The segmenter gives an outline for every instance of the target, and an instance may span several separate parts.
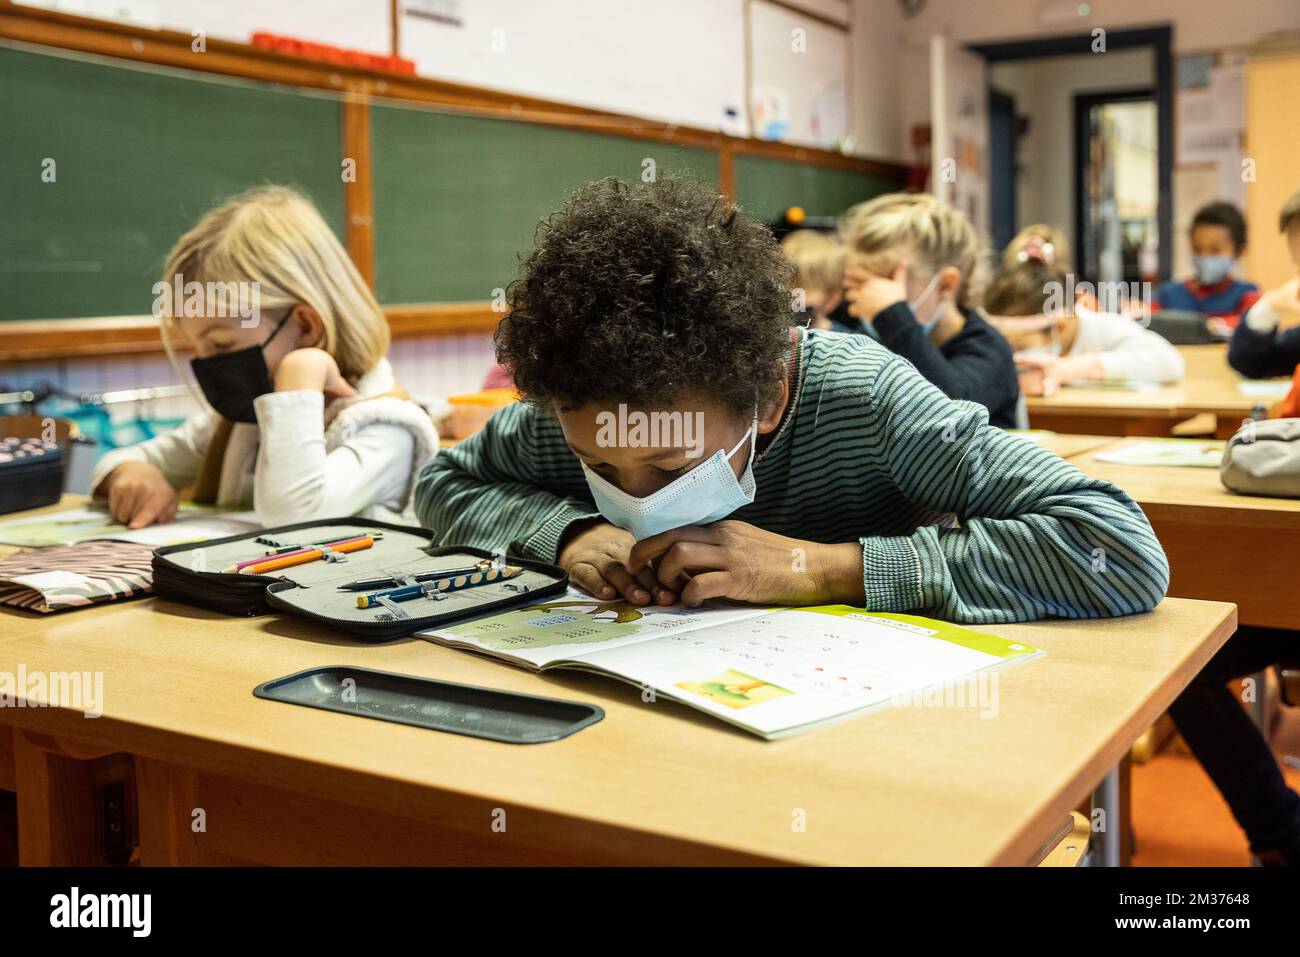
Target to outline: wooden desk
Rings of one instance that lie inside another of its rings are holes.
[[[1229,365],[1227,359],[1228,343],[1185,345],[1175,347],[1183,358],[1186,378],[1195,379],[1234,378],[1236,374]]]
[[[1065,387],[1052,397],[1030,397],[1026,400],[1032,427],[1064,432],[1119,436],[1168,436],[1176,424],[1197,414],[1210,413],[1217,419],[1215,436],[1226,439],[1234,433],[1256,405],[1272,405],[1278,399],[1249,396],[1242,392],[1237,382],[1213,378],[1185,380],[1182,384],[1142,390]]]
[[[1010,430],[1012,434],[1034,443],[1054,452],[1063,458],[1071,458],[1084,452],[1110,444],[1115,440],[1112,436],[1098,435],[1080,435],[1049,432],[1023,431]]]
[[[894,708],[784,741],[765,742],[671,702],[643,703],[637,689],[593,675],[542,676],[414,639],[378,646],[355,645],[332,632],[277,618],[235,619],[152,599],[26,622],[0,642],[5,661],[35,671],[102,671],[105,713],[95,720],[61,708],[0,708],[0,722],[15,726],[21,801],[26,750],[53,741],[67,754],[135,753],[144,863],[274,863],[1023,864],[1100,781],[1235,629],[1235,609],[1222,603],[1169,600],[1149,615],[1085,623],[1057,622],[988,628],[1042,647],[1047,656],[998,672],[997,716],[982,717],[978,709]],[[255,699],[251,689],[267,679],[330,664],[348,664],[595,702],[607,710],[605,720],[561,742],[517,747]],[[75,828],[75,815],[53,806],[46,830],[56,836]],[[206,829],[191,829],[198,808]]]
[[[1279,397],[1248,396],[1241,389],[1242,378],[1226,364],[1226,345],[1177,346],[1186,364],[1186,378],[1181,384],[1141,390],[1065,387],[1052,397],[1030,397],[1026,399],[1032,427],[1064,432],[1116,436],[1168,436],[1176,424],[1198,414],[1208,413],[1216,417],[1216,437],[1229,438],[1257,405],[1271,406]]]
[[[1141,440],[1125,439],[1071,458],[1071,462],[1093,477],[1109,481],[1128,492],[1143,509],[1164,546],[1172,568],[1170,595],[1236,602],[1242,624],[1300,629],[1300,604],[1297,600],[1294,572],[1300,553],[1300,500],[1237,495],[1222,487],[1217,469],[1120,465],[1097,461],[1096,454]]]

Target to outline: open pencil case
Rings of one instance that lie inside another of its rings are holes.
[[[347,631],[367,641],[385,641],[465,618],[495,612],[565,592],[568,574],[556,565],[503,556],[510,575],[445,592],[415,587],[419,595],[359,608],[358,598],[390,593],[393,588],[411,588],[435,573],[461,572],[476,566],[501,574],[502,564],[490,551],[463,546],[438,546],[429,530],[360,518],[340,518],[286,525],[226,538],[160,547],[153,554],[154,590],[158,596],[234,615],[259,615],[275,610]],[[343,552],[342,547],[325,546],[326,556],[264,572],[247,573],[225,570],[254,559],[274,561],[273,550],[359,540],[369,538],[372,544]],[[382,580],[385,584],[345,591],[342,585]]]

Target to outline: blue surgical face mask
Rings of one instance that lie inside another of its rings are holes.
[[[649,496],[637,497],[622,490],[581,463],[585,478],[599,511],[606,520],[628,531],[639,541],[678,527],[708,524],[725,518],[754,499],[756,484],[752,471],[757,433],[757,408],[751,427],[729,452],[718,451],[708,459]],[[730,459],[748,439],[750,443],[749,459],[739,481],[730,464]]]
[[[1226,255],[1193,255],[1192,260],[1197,277],[1201,285],[1209,286],[1217,284],[1229,275],[1233,268],[1234,257]]]
[[[918,322],[921,326],[924,333],[928,336],[937,324],[941,315],[941,309],[937,306],[932,309],[929,318],[922,321],[920,310],[923,303],[928,299],[938,286],[940,276],[937,272],[930,282],[917,299],[909,303],[911,309]]]

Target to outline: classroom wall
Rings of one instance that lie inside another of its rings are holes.
[[[850,126],[853,152],[909,163],[911,158],[901,119],[912,92],[914,77],[902,74],[903,19],[896,0],[854,0],[852,15],[853,28],[850,38]]]
[[[1264,289],[1275,288],[1296,276],[1296,266],[1292,263],[1285,240],[1277,230],[1278,209],[1300,186],[1300,124],[1293,122],[1277,122],[1278,103],[1294,103],[1300,88],[1300,56],[1299,52],[1293,55],[1266,58],[1249,64],[1247,68],[1247,155],[1256,162],[1256,180],[1247,190],[1247,214],[1251,229],[1251,245],[1246,254],[1246,274]]]
[[[1091,16],[1041,17],[1043,10],[1070,12],[1078,5],[1051,0],[966,0],[960,3],[928,2],[916,16],[902,20],[898,72],[909,80],[901,94],[899,111],[900,139],[906,144],[914,126],[929,122],[930,107],[928,39],[933,33],[944,32],[960,43],[979,43],[1087,33],[1096,28],[1127,29],[1172,23],[1174,57],[1199,53],[1231,56],[1267,38],[1300,31],[1300,3],[1295,0],[1252,0],[1233,8],[1218,0],[1091,0]],[[1218,198],[1224,193],[1219,181],[1222,171],[1201,165],[1175,166],[1173,189],[1174,275],[1186,275],[1190,260],[1185,241],[1186,228],[1196,208],[1209,198]],[[1109,64],[1126,51],[1109,51],[1102,59]],[[1059,198],[1068,210],[1073,208],[1069,191]],[[1058,224],[1072,223],[1072,212],[1060,220]],[[1071,166],[1063,166],[1061,175],[1069,177]],[[1177,88],[1175,92],[1175,117],[1179,109]],[[1038,202],[1033,193],[1025,201]]]
[[[984,42],[1086,32],[1095,27],[1128,28],[1175,23],[1174,48],[1176,53],[1200,51],[1250,43],[1268,33],[1300,29],[1300,4],[1292,0],[1245,0],[1234,5],[1218,0],[1089,0],[1090,16],[1042,17],[1044,10],[1072,12],[1079,4],[1057,0],[962,0],[958,2],[929,1],[916,16],[904,20],[904,31],[910,41],[919,42],[935,32],[945,32],[961,42]]]
[[[744,135],[748,133],[746,62],[746,0],[658,0],[651,13],[641,4],[578,0],[526,3],[514,0],[404,0],[399,6],[399,52],[413,60],[422,76]],[[389,0],[317,0],[311,3],[269,3],[259,0],[17,0],[24,5],[184,33],[201,30],[207,37],[245,43],[258,30],[376,54],[390,53],[392,32]],[[891,87],[896,71],[891,67],[903,20],[896,0],[784,0],[780,7],[800,6],[821,18],[850,23],[846,152],[883,159],[902,159],[893,97],[882,99],[878,91]],[[810,90],[788,89],[797,118],[788,141],[824,146],[808,129],[807,112],[824,84]],[[817,39],[833,28],[787,8],[778,26],[785,32],[788,19],[806,23],[810,59],[819,57]],[[788,43],[788,38],[759,32],[758,46]]]
[[[230,0],[220,5],[196,0],[27,0],[27,5],[132,24],[143,28],[198,32],[211,39],[247,42],[254,31],[262,30],[374,53],[387,53],[391,40],[387,0],[323,0],[309,12],[299,5],[268,5],[256,0]],[[849,133],[844,144],[854,152],[900,159],[896,98],[879,94],[890,84],[902,20],[894,0],[809,0],[809,6],[823,16],[852,21],[853,77],[846,104]],[[894,184],[876,177],[751,156],[737,157],[737,192],[752,214],[771,217],[791,202],[802,202],[814,214],[833,214]],[[390,355],[403,383],[416,394],[446,395],[475,390],[494,358],[489,334],[397,340]],[[0,389],[26,387],[47,380],[72,393],[92,393],[124,388],[174,385],[178,377],[162,355],[0,364]],[[668,92],[681,77],[698,86],[703,75],[732,59],[729,46],[718,47],[718,38],[727,36],[725,22],[743,5],[741,0],[691,0],[695,5],[710,8],[684,21],[694,25],[688,32],[707,38],[710,50],[695,50],[683,42],[657,60],[648,73]],[[266,129],[243,141],[264,142],[279,155],[300,155],[324,163],[327,175],[320,191],[332,224],[340,231],[342,215],[336,180],[336,145],[340,138],[337,116],[332,111],[330,123],[321,124],[323,140],[303,154],[284,149]],[[100,163],[110,180],[101,190],[126,204],[120,214],[103,217],[105,229],[120,231],[138,209],[138,190],[124,188],[123,169],[157,167],[149,178],[151,182],[171,182],[163,148],[149,150],[143,167],[130,159],[130,151],[111,163]],[[191,198],[193,207],[168,200],[179,218],[165,225],[130,271],[147,288],[164,249],[203,209],[240,185],[224,184]],[[489,284],[478,280],[470,290],[433,288],[392,289],[392,269],[384,270],[391,256],[378,256],[380,295],[386,302],[487,298],[492,287],[508,281],[510,268],[496,269]],[[437,250],[437,236],[419,244],[392,232],[392,211],[403,206],[386,193],[388,179],[376,174],[377,252],[391,252],[390,246],[421,249],[430,257]],[[619,171],[634,175],[640,168],[585,170],[606,153],[622,151],[638,163],[650,146],[637,141],[624,150],[617,140],[593,137],[600,149],[586,149],[585,161],[561,175],[564,188],[552,190],[558,197],[584,179]],[[708,179],[716,175],[716,157],[707,151],[657,147],[653,151],[666,169],[693,168]],[[84,303],[68,303],[55,309],[50,297],[74,291],[55,282],[39,300],[46,311],[14,307],[11,317],[87,315]],[[529,94],[581,102],[581,98],[537,86],[548,77],[573,78],[573,71],[554,69],[556,63],[540,63],[520,82]],[[152,86],[178,85],[147,66],[125,71],[120,75],[149,87],[147,93],[124,97],[126,102],[154,103],[159,93]],[[601,42],[618,17],[587,17],[583,31],[569,38],[577,51]],[[600,96],[623,82],[609,69],[595,76],[589,63],[578,87],[586,96]],[[483,79],[456,66],[455,57],[440,57],[428,73],[463,82]],[[173,74],[201,81],[198,87],[233,96],[249,84],[202,75]],[[160,402],[146,412],[159,417],[187,416],[197,409],[188,398]],[[536,218],[550,210],[546,204],[514,211],[521,224],[517,245],[523,249]],[[97,294],[97,315],[143,312],[144,306]],[[392,157],[384,151],[385,107],[376,105],[374,123],[377,168]],[[448,270],[441,256],[410,273],[421,281],[447,272],[464,279],[464,270]],[[255,157],[257,168],[270,170],[270,178],[299,182],[303,176],[276,170]],[[62,156],[99,155],[75,142],[54,151]],[[101,136],[103,131],[65,123],[65,135]],[[533,138],[574,138],[574,134],[528,127]],[[90,70],[74,57],[57,62],[62,73]],[[455,190],[441,202],[427,204],[441,215],[455,208]],[[329,98],[312,95],[306,102],[313,108],[335,110]],[[498,250],[493,263],[511,265],[516,249]],[[438,219],[438,225],[461,235],[476,224],[450,224]],[[17,146],[40,140],[38,118],[32,118],[35,125]],[[630,110],[629,99],[589,104]],[[117,248],[98,233],[86,232],[100,248]],[[266,90],[249,96],[292,98],[292,93]],[[74,95],[50,106],[50,115],[79,99]],[[660,110],[658,115],[700,121],[700,117]],[[498,9],[484,3],[456,5],[464,10]],[[206,168],[202,155],[182,164],[187,168]],[[128,228],[137,246],[142,242],[143,229]],[[244,112],[259,118],[267,112],[259,105]],[[648,101],[634,112],[656,116]],[[619,73],[634,72],[624,57],[619,62]],[[482,86],[501,85],[499,70]],[[75,161],[65,172],[77,182]],[[221,166],[225,160],[213,154],[206,159]],[[150,129],[148,117],[141,117],[139,129]],[[117,116],[107,107],[94,115]],[[433,175],[437,170],[431,167],[416,172]],[[442,125],[475,121],[450,119]],[[122,415],[135,415],[138,409],[121,410]],[[104,84],[90,82],[90,93]],[[536,146],[521,148],[529,156]],[[26,56],[10,53],[10,61]],[[808,55],[819,54],[815,43]],[[413,0],[405,8],[422,6]],[[95,259],[90,251],[80,259]],[[12,261],[25,260],[15,252]]]
[[[902,102],[900,135],[906,137],[915,124],[929,122],[928,38],[941,31],[960,43],[980,43],[1045,36],[1083,34],[1097,27],[1119,29],[1172,23],[1174,54],[1212,51],[1250,44],[1273,33],[1300,30],[1300,4],[1293,0],[1252,0],[1235,15],[1221,0],[1095,0],[1089,4],[1092,12],[1089,17],[1045,21],[1038,16],[1043,0],[965,0],[961,3],[927,3],[916,16],[903,20],[900,69],[911,84]]]

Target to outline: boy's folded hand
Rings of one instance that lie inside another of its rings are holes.
[[[652,564],[660,582],[680,592],[684,604],[694,607],[713,597],[753,603],[797,606],[861,600],[863,592],[862,551],[860,544],[827,545],[790,538],[735,520],[725,520],[702,526],[683,526],[643,540],[632,548],[628,568],[638,575]]]
[[[670,605],[677,601],[677,593],[657,582],[653,568],[643,567],[635,576],[627,568],[629,554],[636,543],[630,532],[603,521],[598,521],[571,534],[561,549],[557,563],[568,572],[573,583],[597,598],[611,600],[621,596],[633,604],[644,605],[655,602],[661,605]]]
[[[154,523],[170,522],[175,517],[179,502],[178,494],[156,466],[142,462],[127,462],[116,467],[110,474],[106,483],[106,490],[109,511],[114,520],[133,529],[141,528]]]

